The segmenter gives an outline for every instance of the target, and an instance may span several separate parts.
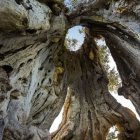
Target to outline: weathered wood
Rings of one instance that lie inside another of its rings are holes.
[[[107,87],[108,81],[106,74],[100,63],[98,55],[98,50],[95,44],[94,39],[91,35],[86,38],[81,50],[73,55],[74,54],[68,54],[68,60],[67,64],[70,65],[69,70],[69,74],[74,75],[71,83],[70,83],[68,92],[64,107],[64,111],[62,123],[60,125],[57,131],[53,133],[52,140],[61,140],[65,139],[70,140],[79,140],[83,139],[88,140],[105,140],[108,133],[110,127],[114,125],[121,127],[120,132],[126,139],[130,139],[129,138],[137,140],[140,138],[136,136],[140,129],[140,124],[135,115],[129,109],[125,108],[119,104],[109,92]],[[94,58],[89,57],[89,52],[90,54],[92,50]],[[74,61],[75,63],[69,64]]]
[[[116,62],[118,70],[120,74],[122,81],[122,87],[118,90],[119,94],[124,96],[126,98],[131,100],[136,108],[137,112],[140,114],[139,106],[140,100],[140,82],[139,82],[140,77],[139,73],[140,65],[139,55],[140,51],[139,45],[138,45],[135,43],[128,43],[124,40],[122,40],[118,37],[112,34],[108,34],[104,37],[106,37],[106,40],[107,44],[109,47],[113,57]]]
[[[51,16],[51,12],[50,8],[46,5],[44,5],[36,1],[31,1],[29,4],[28,0],[23,0],[23,1],[20,5],[15,2],[17,1],[13,0],[4,0],[6,1],[0,0],[0,7],[1,5],[0,12],[0,20],[1,18],[0,26],[0,30],[2,30],[4,32],[18,31],[23,32],[26,30],[33,30],[48,31],[50,28],[50,21],[49,23]]]
[[[102,35],[106,38],[106,42],[109,47],[118,67],[121,78],[123,82],[122,88],[118,90],[119,93],[130,99],[136,107],[138,113],[140,113],[139,94],[140,89],[139,84],[139,80],[140,76],[139,71],[140,68],[139,59],[140,42],[139,37],[136,33],[140,33],[139,26],[139,0],[129,1],[124,0],[112,1],[99,0],[97,1],[83,1],[83,4],[79,6],[76,5],[72,12],[65,13],[64,0],[38,0],[5,0],[7,1],[0,0],[0,32],[0,116],[0,139],[9,140],[40,140],[47,139],[60,140],[64,139],[69,140],[79,140],[83,139],[92,140],[105,140],[109,129],[113,125],[117,124],[120,131],[119,139],[129,139],[140,140],[140,124],[133,113],[128,109],[123,107],[112,97],[107,88],[108,82],[105,71],[100,63],[99,53],[94,38],[97,35]],[[80,25],[88,27],[91,32],[86,33],[86,38],[81,50],[75,53],[67,51],[64,45],[66,33],[69,28],[76,25]],[[64,103],[64,113],[63,120],[58,130],[51,136],[48,131],[54,120],[62,108]],[[132,32],[129,28],[133,30]]]
[[[2,138],[6,140],[19,139],[31,139],[35,140],[50,139],[50,135],[48,131],[51,125],[55,118],[59,113],[64,103],[67,87],[67,78],[65,73],[64,56],[65,48],[63,47],[65,31],[66,29],[63,14],[59,17],[54,17],[51,22],[52,29],[45,33],[39,35],[35,34],[21,35],[23,34],[17,34],[17,32],[13,32],[9,35],[5,33],[1,35],[1,45],[0,49],[1,55],[0,64],[1,68],[0,75],[1,88],[0,92],[1,100],[0,107],[1,105],[0,111],[4,111],[4,115],[7,119],[7,124],[5,125],[4,138]],[[6,95],[6,99],[4,98]]]

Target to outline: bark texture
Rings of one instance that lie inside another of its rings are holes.
[[[140,40],[137,34],[140,32],[139,28],[140,4],[138,0],[130,1],[126,0],[110,1],[101,0],[95,1],[83,1],[84,4],[76,5],[72,12],[66,12],[66,8],[63,0],[5,0],[7,1],[0,0],[0,32],[0,120],[0,140],[51,140],[105,140],[110,127],[114,125],[118,127],[120,132],[119,136],[119,140],[140,140],[140,124],[136,117],[132,111],[120,105],[111,95],[108,90],[108,80],[104,69],[100,61],[98,48],[93,38],[99,35],[104,36],[107,44],[116,63],[122,80],[122,87],[118,89],[118,93],[131,100],[135,106],[138,113],[140,114],[140,76],[139,72],[140,66]],[[87,27],[85,40],[81,49],[76,52],[69,52],[64,45],[66,34],[69,28],[76,25],[82,25]],[[64,104],[64,111],[62,123],[56,132],[51,135],[48,131],[57,115]]]
[[[139,94],[140,88],[139,77],[140,77],[139,73],[140,63],[139,65],[140,60],[139,53],[140,53],[139,42],[134,41],[133,43],[120,40],[120,38],[116,36],[111,34],[107,34],[106,37],[107,43],[115,60],[122,80],[122,87],[118,89],[119,94],[124,96],[126,98],[131,100],[135,106],[137,110],[137,111],[140,115],[139,104],[139,99],[140,92]],[[114,47],[117,47],[117,51],[114,52]],[[114,41],[111,41],[112,40]],[[128,59],[125,59],[126,58]]]
[[[4,19],[1,23],[1,28],[5,32],[1,34],[0,43],[0,54],[1,52],[0,59],[0,92],[1,104],[0,102],[1,110],[1,129],[0,127],[1,135],[1,139],[9,140],[28,139],[38,140],[47,139],[52,139],[48,131],[53,121],[60,111],[63,105],[66,94],[67,86],[67,80],[64,69],[64,50],[63,43],[64,45],[65,25],[65,19],[63,15],[59,17],[54,16],[51,20],[51,29],[47,30],[39,27],[39,30],[37,30],[36,25],[30,25],[26,30],[25,27],[18,28],[19,26],[18,12],[13,9],[14,5],[18,5],[13,0],[6,3],[0,1],[3,5],[9,8],[9,12],[8,17]],[[42,5],[36,1],[35,1],[37,9],[35,9],[38,15],[39,20],[38,21],[36,14],[34,19],[29,19],[34,17],[32,16],[27,19],[36,24],[36,23],[35,18],[39,24],[37,25],[40,26],[42,25],[46,26],[41,20],[41,19],[45,22],[50,26],[49,16],[42,12],[38,10],[38,8],[43,9],[43,7],[50,12],[49,7]],[[10,26],[16,22],[16,31]],[[12,12],[14,12],[14,17],[11,17]],[[20,10],[22,15],[25,12]],[[24,8],[23,6],[17,6],[19,9],[20,7]],[[4,25],[8,29],[4,30]],[[22,21],[22,17],[20,14],[19,16]],[[43,16],[38,13],[40,12],[44,15]],[[9,4],[11,7],[7,6],[9,2]],[[10,16],[13,20],[9,19]],[[1,13],[0,16],[4,16]],[[7,30],[10,32],[7,34]],[[7,13],[3,13],[4,15]]]
[[[64,111],[62,123],[61,123],[59,128],[53,135],[53,140],[63,139],[78,140],[84,139],[85,140],[105,140],[108,133],[110,126],[117,125],[120,130],[120,137],[124,139],[139,139],[139,136],[136,136],[140,129],[140,124],[133,113],[128,109],[121,106],[112,96],[109,92],[107,87],[108,81],[106,74],[100,62],[98,55],[98,49],[94,41],[94,36],[89,32],[84,43],[81,50],[75,54],[70,54],[68,64],[70,67],[67,66],[69,70],[70,77],[74,78],[70,84],[67,96],[64,107]],[[70,62],[71,61],[76,63],[70,65]]]

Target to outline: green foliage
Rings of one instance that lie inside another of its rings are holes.
[[[70,0],[73,6],[77,3],[77,0]]]
[[[114,130],[110,131],[108,135],[106,140],[112,140],[117,139],[118,130],[115,126],[111,128],[114,128],[112,129]]]
[[[116,90],[120,85],[120,81],[118,72],[116,71],[114,67],[112,68],[110,68],[109,64],[110,60],[109,62],[109,57],[110,53],[106,46],[100,46],[99,48],[100,50],[100,54],[99,52],[101,62],[103,65],[107,73],[109,81],[109,90],[112,91]]]
[[[107,140],[112,140],[116,138],[116,137],[114,132],[110,132],[112,133],[109,133]]]
[[[114,67],[113,69],[109,70],[108,74],[109,82],[109,89],[110,91],[114,91],[114,90],[118,89],[118,88],[120,85],[119,75],[116,71]]]

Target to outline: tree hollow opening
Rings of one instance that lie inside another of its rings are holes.
[[[84,41],[85,36],[84,27],[80,26],[76,26],[71,28],[68,30],[67,36],[66,34],[65,44],[66,48],[70,51],[76,51],[80,49],[81,48]]]
[[[100,52],[99,51],[100,55],[100,59],[104,67],[104,69],[105,69],[109,80],[109,84],[108,87],[111,94],[117,101],[118,102],[123,106],[128,108],[133,111],[139,121],[140,119],[140,117],[137,112],[136,109],[133,104],[129,99],[127,99],[123,96],[119,95],[117,91],[122,85],[122,81],[120,75],[118,71],[117,66],[111,54],[111,53],[106,44],[104,37],[99,37],[101,38],[95,38],[96,43],[99,48]]]

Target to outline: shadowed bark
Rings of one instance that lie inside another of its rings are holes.
[[[57,131],[53,135],[53,140],[65,140],[63,139],[72,140],[82,140],[80,139],[89,140],[93,139],[98,140],[105,140],[109,130],[110,126],[117,125],[120,129],[120,134],[124,136],[122,138],[139,140],[139,137],[135,136],[135,132],[139,132],[140,128],[139,122],[134,114],[128,109],[121,106],[113,97],[109,92],[107,87],[108,81],[105,72],[100,63],[98,55],[98,49],[94,41],[94,37],[90,34],[90,36],[87,36],[85,41],[80,51],[70,55],[68,58],[73,62],[69,68],[70,73],[72,78],[74,76],[73,82],[69,86],[67,97],[65,102],[64,109],[63,119]],[[70,61],[66,64],[70,65]]]
[[[40,140],[47,139],[60,140],[64,139],[69,140],[105,140],[110,127],[114,125],[118,126],[120,132],[119,139],[122,140],[128,139],[135,140],[140,140],[140,125],[133,112],[128,109],[121,106],[111,95],[108,90],[108,80],[105,72],[100,62],[98,49],[93,38],[99,35],[103,35],[114,59],[115,59],[122,81],[122,88],[119,89],[118,92],[131,100],[135,106],[138,113],[140,114],[139,94],[140,90],[139,81],[140,76],[139,71],[140,67],[139,58],[140,60],[139,50],[140,40],[136,33],[140,33],[139,26],[139,19],[140,13],[138,0],[130,1],[126,0],[110,1],[101,0],[95,1],[83,1],[84,4],[76,5],[73,11],[67,12],[63,0],[38,0],[5,0],[7,1],[0,0],[0,20],[0,83],[0,140]],[[81,25],[90,28],[86,32],[86,39],[81,49],[76,52],[68,52],[64,45],[66,33],[69,28],[76,25]],[[62,123],[57,131],[51,135],[48,131],[54,120],[62,108],[64,103],[64,114]],[[132,32],[129,28],[133,29]]]
[[[140,46],[139,48],[140,43],[135,41],[127,42],[112,34],[107,34],[106,36],[106,40],[107,44],[109,47],[113,57],[116,62],[122,81],[122,87],[118,89],[118,93],[128,99],[130,99],[136,108],[136,109],[140,116],[139,104],[140,106],[140,72],[139,74],[140,68],[140,55],[139,57],[140,50]],[[113,49],[117,47],[117,51]]]
[[[10,64],[13,68],[13,72],[9,75],[9,80],[13,88],[7,93],[7,98],[3,101],[5,104],[7,99],[7,112],[5,112],[5,116],[7,113],[7,117],[8,121],[5,129],[5,139],[16,139],[23,139],[30,134],[38,132],[40,131],[44,136],[48,133],[42,133],[41,130],[37,130],[36,127],[40,129],[49,129],[53,121],[58,114],[63,105],[66,93],[67,85],[66,76],[64,72],[64,66],[63,57],[61,57],[64,48],[58,47],[62,44],[63,40],[57,43],[50,42],[47,47],[44,43],[39,43],[39,46],[30,44],[30,47],[26,48],[27,53],[23,53],[27,56],[21,56],[26,58],[20,62],[22,60],[18,58],[14,65]],[[13,55],[14,59],[18,53],[14,53],[11,57],[12,58]],[[6,133],[12,133],[7,137]],[[25,50],[23,48],[21,55]],[[5,95],[1,95],[1,99]],[[38,134],[34,135],[35,138]],[[31,54],[33,53],[34,54],[32,57]],[[34,51],[32,53],[32,48]],[[29,51],[29,56],[27,55]],[[6,105],[2,107],[6,107]],[[17,133],[19,134],[14,134]]]

